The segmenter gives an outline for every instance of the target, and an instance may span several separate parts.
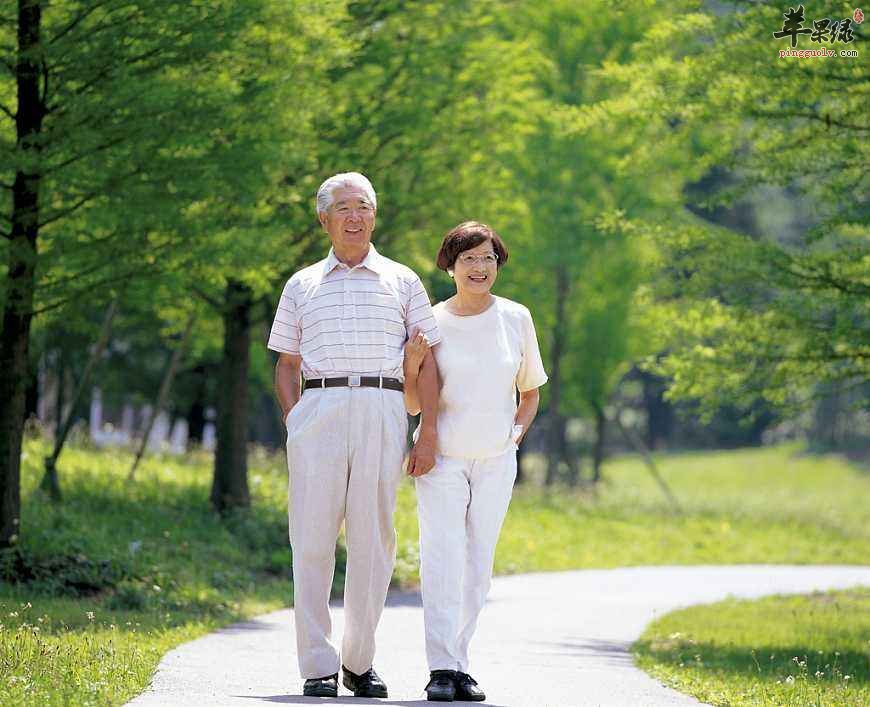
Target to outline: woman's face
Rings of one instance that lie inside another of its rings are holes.
[[[459,254],[454,264],[454,275],[457,291],[480,295],[488,293],[491,289],[497,277],[497,257],[490,239]]]

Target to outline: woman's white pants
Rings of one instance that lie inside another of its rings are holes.
[[[500,456],[482,459],[437,456],[435,467],[427,474],[416,479],[421,553],[421,578],[427,658],[430,670],[450,669],[468,672],[468,648],[490,587],[496,543],[508,508],[517,471],[516,451],[512,449]]]

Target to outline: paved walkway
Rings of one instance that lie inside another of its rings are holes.
[[[696,567],[644,567],[511,576],[496,579],[472,646],[472,673],[488,693],[488,702],[476,704],[509,707],[549,707],[699,705],[697,701],[664,687],[633,665],[629,650],[646,625],[657,616],[682,606],[712,602],[730,596],[751,598],[776,593],[803,593],[870,583],[870,567],[704,566]],[[389,687],[391,697],[386,700],[354,699],[341,687],[339,700],[302,698],[294,647],[292,610],[280,611],[225,628],[169,652],[161,661],[151,688],[130,704],[138,706],[247,706],[279,704],[374,705],[426,705],[423,689],[428,676],[424,655],[422,613],[418,594],[392,594],[379,628],[376,668]],[[340,637],[343,616],[339,607],[334,612],[335,629]]]

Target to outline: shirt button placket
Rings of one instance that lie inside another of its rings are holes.
[[[356,310],[351,291],[348,286],[353,270],[348,268],[344,273],[343,284],[343,303],[341,320],[343,352],[349,368],[348,373],[355,372],[353,362],[348,354],[348,347],[353,345],[353,332],[355,325]]]

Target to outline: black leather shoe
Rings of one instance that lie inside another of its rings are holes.
[[[459,701],[484,701],[486,697],[485,693],[478,686],[477,682],[469,675],[461,671],[456,673],[456,692],[455,699]]]
[[[446,702],[453,701],[456,695],[456,687],[455,683],[457,675],[456,671],[450,670],[435,670],[430,672],[430,680],[425,689],[428,701],[441,701]]]
[[[376,698],[388,698],[388,693],[387,687],[372,668],[360,675],[353,673],[342,665],[342,682],[345,687],[353,692],[355,697]]]
[[[337,697],[338,692],[337,673],[332,675],[318,678],[307,679],[304,684],[303,691],[303,696],[324,697]]]

